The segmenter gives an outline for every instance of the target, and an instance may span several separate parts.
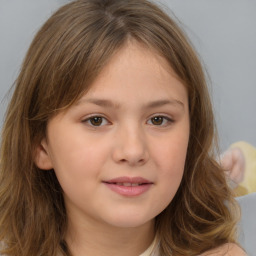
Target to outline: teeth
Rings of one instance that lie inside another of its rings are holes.
[[[122,186],[126,186],[127,187],[132,186],[133,187],[141,185],[138,183],[116,183],[117,185]]]
[[[124,186],[124,184],[124,183],[115,183],[120,186]],[[130,183],[126,183],[125,184],[129,184]]]

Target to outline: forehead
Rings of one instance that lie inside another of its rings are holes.
[[[114,54],[92,84],[87,94],[91,96],[96,95],[105,95],[109,97],[114,97],[116,94],[116,100],[122,94],[132,98],[141,94],[147,94],[148,97],[166,94],[171,93],[175,97],[187,98],[187,93],[184,85],[174,71],[166,59],[162,57],[154,51],[137,42],[129,42],[122,47],[118,52]]]
[[[159,83],[167,77],[165,76],[171,76],[174,78],[179,80],[179,78],[172,68],[170,63],[163,57],[159,55],[156,49],[150,48],[144,44],[136,41],[137,40],[130,40],[124,44],[109,60],[99,75],[99,77],[104,76],[118,76],[118,72],[122,69],[122,73],[128,73],[135,70],[138,71],[138,75],[142,76],[146,74],[149,75],[150,71],[154,71],[152,75],[153,75],[158,79]],[[116,72],[111,72],[114,68]],[[135,73],[132,74],[135,75]]]

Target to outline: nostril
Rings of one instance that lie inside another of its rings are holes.
[[[126,159],[122,159],[118,161],[121,163],[129,163],[131,165],[141,165],[145,163],[146,162],[145,159],[138,159],[140,160],[134,159],[128,159],[130,160]]]
[[[148,158],[148,154],[147,149],[145,145],[139,147],[135,147],[136,145],[135,143],[131,143],[131,141],[128,141],[130,142],[123,145],[122,144],[118,144],[113,148],[112,155],[113,159],[116,163],[123,164],[128,164],[133,166],[136,165],[142,165],[147,162]]]

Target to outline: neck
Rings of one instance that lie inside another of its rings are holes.
[[[71,251],[73,256],[85,256],[83,255],[92,256],[96,255],[101,256],[108,256],[123,255],[121,256],[139,255],[145,251],[149,247],[152,242],[154,238],[154,221],[151,221],[142,225],[138,227],[133,227],[125,228],[115,227],[104,224],[95,223],[92,219],[89,223],[77,223],[79,222],[74,223],[70,221],[67,233],[66,240],[69,247]]]

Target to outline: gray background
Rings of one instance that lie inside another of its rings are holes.
[[[182,24],[198,52],[210,77],[209,82],[219,133],[221,149],[225,149],[232,143],[239,140],[244,140],[256,146],[256,31],[256,0],[161,0],[162,3],[170,8]],[[69,1],[65,0],[0,0],[0,123],[1,127],[7,103],[10,97],[7,93],[18,74],[21,63],[27,49],[34,35],[42,24],[59,6]]]

